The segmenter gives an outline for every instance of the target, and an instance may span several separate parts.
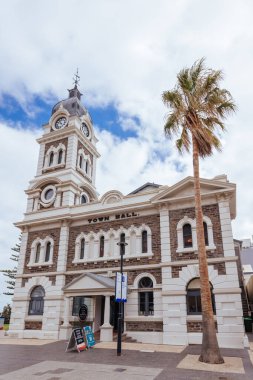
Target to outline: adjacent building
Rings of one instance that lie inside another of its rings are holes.
[[[27,209],[23,220],[15,225],[23,231],[9,335],[14,337],[52,339],[67,339],[76,320],[80,306],[85,303],[88,308],[87,324],[91,325],[94,331],[99,332],[101,341],[110,341],[117,326],[118,305],[114,300],[115,274],[119,271],[120,259],[118,241],[127,242],[124,254],[124,270],[128,276],[128,299],[124,309],[124,325],[126,334],[142,342],[179,345],[201,343],[202,332],[198,255],[194,201],[193,178],[188,177],[171,186],[147,183],[125,196],[119,190],[112,190],[99,197],[96,188],[96,162],[99,157],[91,116],[81,102],[81,94],[76,85],[69,92],[69,96],[55,105],[42,137],[37,140],[40,148],[37,172],[26,191],[27,197]],[[221,347],[243,347],[245,342],[242,314],[241,291],[238,280],[237,259],[234,248],[231,221],[236,215],[236,187],[224,174],[211,179],[201,179],[201,188],[204,218],[204,228],[211,289],[219,343]]]

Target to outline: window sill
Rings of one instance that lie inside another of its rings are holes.
[[[84,264],[91,263],[104,262],[113,261],[117,262],[120,261],[120,257],[106,257],[106,256],[104,257],[91,259],[85,260],[81,260],[75,259],[71,262],[74,264]],[[129,255],[125,256],[124,254],[123,259],[126,263],[127,262],[131,259],[134,259],[141,260],[141,258],[151,258],[153,257],[153,253],[149,254],[137,255],[127,256]]]
[[[88,175],[84,170],[79,167],[75,168],[77,169],[77,171],[90,181],[91,181],[91,176]]]
[[[53,265],[53,262],[48,262],[44,263],[28,263],[27,266],[29,269],[33,267],[43,267],[47,266],[50,267]]]
[[[162,317],[158,317],[150,315],[146,316],[142,316],[136,315],[138,316],[125,317],[124,320],[126,322],[134,321],[143,322],[141,321],[146,322],[148,318],[149,320],[150,321],[158,322],[163,321],[163,319]]]
[[[178,248],[176,251],[176,253],[180,254],[187,253],[193,253],[197,254],[198,252],[198,248],[196,247],[190,247],[188,248]],[[216,249],[216,246],[214,245],[210,246],[206,246],[206,251],[211,251]]]
[[[202,321],[202,314],[189,314],[186,316],[186,320],[190,322],[190,321],[194,322],[195,321],[197,322]],[[216,322],[216,315],[214,315],[214,319]]]
[[[25,317],[25,321],[37,321],[35,322],[39,321],[42,321],[43,319],[43,315],[28,315]]]
[[[65,167],[65,163],[60,163],[62,164],[58,164],[53,166],[47,167],[42,169],[42,172],[48,172],[52,171],[56,169],[63,168]]]

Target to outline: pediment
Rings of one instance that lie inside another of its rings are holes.
[[[154,197],[150,200],[155,203],[169,200],[192,197],[194,196],[194,177],[187,177],[187,178],[168,188]],[[216,180],[215,178],[210,180],[204,179],[200,179],[201,194],[204,195],[227,192],[234,192],[236,186],[232,183]]]
[[[103,290],[114,289],[115,284],[113,279],[101,275],[97,275],[92,273],[84,273],[72,281],[67,285],[62,288],[66,292],[80,291]]]

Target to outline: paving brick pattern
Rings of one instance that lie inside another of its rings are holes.
[[[121,357],[117,357],[116,350],[98,348],[80,353],[75,352],[65,353],[66,342],[61,341],[41,346],[32,346],[0,345],[0,379],[13,379],[18,380],[17,375],[13,376],[14,371],[25,369],[28,374],[21,379],[61,380],[65,378],[78,379],[115,379],[120,376],[122,380],[130,378],[133,380],[142,379],[144,374],[146,379],[166,380],[170,379],[189,380],[253,380],[253,367],[249,357],[249,350],[222,349],[222,355],[226,356],[238,357],[242,359],[245,374],[209,372],[205,371],[190,370],[177,368],[177,366],[188,354],[195,355],[199,355],[200,351],[200,346],[189,346],[180,353],[166,352],[144,352],[133,350],[123,350]],[[101,372],[97,372],[96,377],[84,377],[83,372],[92,364],[96,364],[97,369],[101,368]],[[67,369],[73,369],[73,364],[82,365],[73,377],[72,372],[56,373],[51,371]],[[39,366],[34,367],[34,373],[44,372],[42,376],[31,377],[31,369],[25,368],[39,364]],[[116,368],[124,368],[128,371],[117,372]],[[49,362],[56,363],[50,367],[44,362]],[[141,370],[137,373],[134,369],[129,367],[139,368]],[[152,372],[153,369],[159,370],[156,372]],[[80,377],[76,375],[80,371]],[[44,374],[48,371],[52,372]]]

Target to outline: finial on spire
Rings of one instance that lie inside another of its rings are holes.
[[[77,88],[78,84],[79,86],[80,76],[77,74],[79,74],[78,71],[78,67],[75,75],[74,73],[74,79],[73,77],[75,87]]]

